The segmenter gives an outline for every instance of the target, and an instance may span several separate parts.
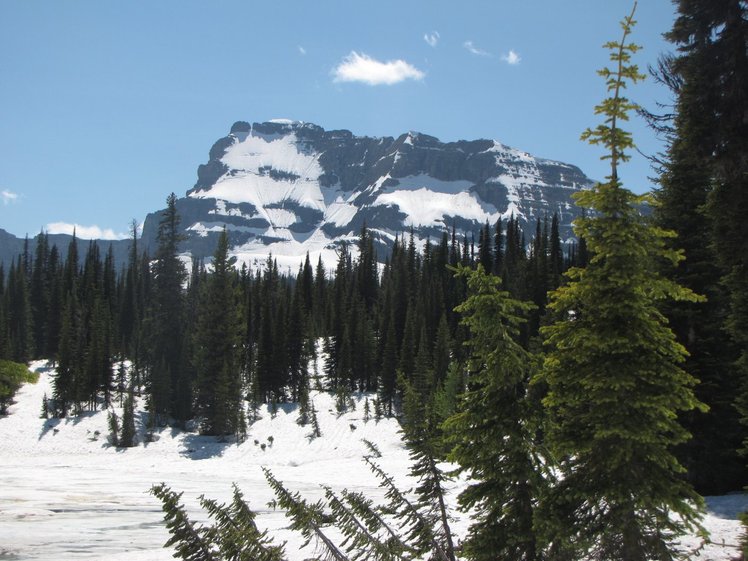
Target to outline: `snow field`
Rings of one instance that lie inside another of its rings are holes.
[[[168,537],[159,502],[147,492],[154,483],[164,482],[181,496],[192,519],[204,521],[207,515],[197,507],[199,495],[225,502],[230,500],[233,481],[238,484],[251,508],[258,513],[258,526],[268,529],[277,542],[285,542],[289,561],[299,561],[313,557],[311,546],[300,551],[301,538],[287,530],[288,521],[282,513],[266,506],[273,497],[260,468],[266,467],[292,491],[298,491],[311,502],[324,496],[320,485],[359,490],[380,503],[384,494],[361,457],[368,453],[364,438],[376,443],[384,456],[376,461],[406,489],[413,484],[406,475],[410,464],[395,419],[363,422],[365,395],[355,395],[356,409],[337,416],[332,394],[311,392],[323,437],[310,441],[311,426],[299,427],[297,405],[280,404],[274,417],[266,406],[260,410],[261,418],[250,427],[245,443],[217,443],[215,439],[166,427],[159,431],[157,441],[143,444],[144,413],[141,406],[135,419],[140,429],[140,445],[130,449],[117,449],[108,444],[107,412],[99,411],[68,419],[40,419],[43,395],[51,396],[52,371],[42,361],[31,364],[40,374],[39,383],[23,385],[7,418],[0,418],[0,560],[49,560],[164,561],[172,559],[173,550],[162,548]],[[709,512],[704,521],[713,541],[688,557],[695,560],[726,561],[736,557],[741,530],[736,514],[748,508],[748,496],[741,494],[707,498]],[[470,520],[457,512],[453,530],[463,536]],[[694,552],[701,543],[696,536],[683,540],[684,551]],[[450,493],[452,505],[459,488]]]
[[[163,481],[175,491],[184,493],[182,500],[195,520],[206,519],[196,500],[201,495],[222,501],[230,500],[233,482],[237,483],[251,507],[259,513],[258,525],[269,529],[277,542],[287,541],[286,551],[291,561],[308,558],[312,553],[310,548],[300,551],[300,537],[283,529],[289,524],[282,512],[269,509],[266,505],[273,497],[260,468],[266,467],[290,489],[313,501],[323,497],[322,483],[336,489],[358,489],[379,500],[384,495],[362,458],[368,451],[363,438],[376,442],[384,456],[377,462],[402,481],[410,463],[398,435],[399,425],[392,419],[363,421],[365,396],[355,396],[356,410],[337,416],[333,396],[320,392],[311,392],[323,437],[310,440],[311,426],[298,426],[298,406],[279,404],[274,419],[267,406],[260,410],[261,418],[251,425],[245,443],[218,443],[215,439],[166,427],[159,431],[157,441],[143,444],[145,415],[140,407],[135,419],[140,431],[138,447],[120,450],[109,445],[107,411],[98,411],[67,419],[41,419],[40,414],[43,396],[52,394],[51,382],[54,373],[41,362],[31,365],[40,372],[39,383],[23,385],[8,416],[0,421],[0,558],[19,560],[125,559],[170,560],[172,552],[161,547],[168,538],[159,501],[147,493],[152,485]],[[121,418],[122,408],[113,407]]]

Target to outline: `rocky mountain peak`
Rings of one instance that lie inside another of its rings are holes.
[[[418,239],[436,239],[447,229],[470,235],[486,223],[516,216],[525,231],[534,231],[536,219],[559,213],[562,238],[571,238],[571,222],[578,212],[570,196],[576,191],[593,184],[576,166],[535,157],[491,139],[465,140],[445,143],[424,133],[410,131],[395,138],[357,136],[346,130],[326,130],[311,123],[280,119],[259,123],[238,121],[210,148],[208,161],[198,167],[196,184],[177,202],[186,238],[184,249],[196,257],[211,256],[219,232],[227,228],[234,253],[243,261],[263,260],[269,252],[297,263],[307,253],[329,259],[340,242],[354,240],[364,223],[370,229],[383,257],[395,236],[412,229]],[[147,217],[144,233],[145,242],[155,242],[158,212]]]

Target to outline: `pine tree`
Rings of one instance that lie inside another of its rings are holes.
[[[234,484],[233,488],[232,501],[228,504],[220,504],[203,496],[199,498],[201,505],[215,522],[206,534],[215,545],[223,561],[283,561],[284,546],[273,545],[273,540],[267,536],[267,530],[260,531],[255,524],[256,513],[250,509],[238,487]]]
[[[494,261],[494,256],[493,252],[495,241],[491,234],[488,220],[481,229],[479,233],[478,252],[478,261],[483,267],[485,271],[489,272],[493,271]]]
[[[76,390],[79,366],[78,346],[79,342],[78,334],[79,330],[78,305],[76,296],[74,291],[66,300],[63,311],[59,345],[57,371],[53,381],[53,395],[55,406],[55,417],[66,417],[70,409],[75,403],[77,399]]]
[[[627,82],[635,83],[642,77],[630,59],[639,47],[627,42],[633,23],[633,13],[622,22],[622,41],[608,43],[614,68],[600,71],[611,95],[595,109],[606,118],[604,124],[585,132],[582,138],[604,146],[612,169],[607,181],[577,195],[577,203],[592,212],[575,222],[575,231],[586,238],[593,257],[585,269],[572,269],[567,275],[569,283],[553,293],[550,306],[558,320],[543,330],[550,350],[543,369],[549,392],[544,401],[552,419],[547,439],[558,460],[560,479],[546,500],[545,535],[556,547],[572,547],[575,557],[633,561],[675,558],[674,539],[698,523],[701,500],[681,477],[683,469],[672,454],[672,447],[688,438],[687,432],[677,423],[676,414],[700,406],[692,391],[695,380],[680,368],[686,350],[677,343],[659,308],[661,301],[668,298],[697,300],[697,296],[657,273],[661,259],[675,264],[682,256],[666,247],[667,232],[653,226],[637,209],[649,196],[636,196],[621,186],[617,166],[629,158],[625,151],[634,145],[630,134],[619,128],[635,105],[622,95]]]
[[[62,311],[64,295],[63,294],[63,269],[61,264],[59,250],[55,244],[50,251],[48,263],[48,275],[47,280],[49,299],[48,314],[46,320],[46,329],[44,337],[45,347],[42,354],[54,362],[57,358],[62,317]]]
[[[387,314],[388,318],[383,338],[384,342],[380,363],[380,374],[378,382],[377,393],[379,403],[384,407],[387,415],[392,415],[393,400],[395,396],[398,362],[398,343],[396,336],[394,312]]]
[[[675,281],[707,297],[703,303],[676,303],[668,308],[667,315],[680,342],[686,346],[690,354],[683,368],[700,380],[695,395],[710,408],[706,414],[692,413],[682,417],[694,439],[680,448],[679,455],[688,470],[688,477],[700,492],[712,494],[738,489],[748,481],[745,462],[736,452],[746,435],[746,428],[737,422],[738,412],[733,406],[736,374],[744,380],[748,379],[748,369],[735,364],[742,350],[748,349],[745,338],[748,285],[745,272],[746,232],[742,210],[746,203],[746,121],[740,118],[748,108],[748,76],[745,46],[748,35],[748,9],[737,0],[714,1],[691,0],[675,2],[678,12],[672,29],[666,36],[677,48],[677,54],[660,57],[656,77],[671,89],[675,99],[673,115],[660,117],[650,115],[653,125],[666,134],[668,145],[660,176],[655,211],[658,224],[677,233],[673,245],[684,250],[686,258],[675,270],[666,271]],[[728,326],[725,317],[733,318]]]
[[[359,237],[358,244],[359,254],[355,268],[356,282],[359,294],[363,300],[367,312],[371,311],[376,303],[378,291],[377,256],[374,249],[373,240],[369,231],[364,222]]]
[[[158,246],[153,267],[153,279],[151,308],[149,314],[149,324],[150,330],[148,338],[150,343],[149,358],[151,404],[156,420],[161,421],[170,414],[178,413],[178,418],[184,420],[188,416],[184,401],[178,404],[175,399],[177,386],[183,389],[189,386],[189,382],[186,378],[185,363],[183,351],[184,336],[184,310],[183,287],[187,274],[178,254],[181,237],[178,229],[180,220],[176,205],[176,196],[172,193],[167,199],[167,207],[160,220],[157,236]]]
[[[403,373],[408,378],[413,377],[415,369],[415,359],[417,347],[416,334],[416,306],[412,303],[408,306],[402,339],[400,345],[399,371]]]
[[[502,229],[502,220],[500,217],[495,224],[494,233],[494,265],[492,273],[496,275],[500,275],[503,269],[504,251],[504,243]]]
[[[564,271],[564,267],[563,263],[564,259],[559,230],[559,220],[558,213],[554,213],[552,219],[550,236],[549,241],[548,285],[549,290],[557,289],[560,284],[562,271]]]
[[[207,529],[192,522],[189,518],[184,507],[180,502],[182,494],[173,492],[164,483],[152,487],[150,493],[162,501],[162,509],[165,514],[166,526],[172,536],[166,543],[167,547],[174,545],[176,550],[175,556],[178,556],[185,561],[221,561],[212,546],[211,542],[206,535]]]
[[[311,540],[315,539],[320,550],[324,552],[324,558],[331,559],[335,561],[348,561],[347,557],[335,543],[324,533],[324,516],[323,505],[321,501],[311,504],[300,496],[298,492],[292,493],[266,468],[262,468],[266,478],[276,497],[272,504],[281,508],[291,521],[290,528],[300,533],[306,539],[302,547],[309,544]]]
[[[132,447],[137,445],[136,429],[135,425],[134,408],[134,393],[132,387],[128,392],[123,408],[123,412],[119,442],[119,446],[126,447]]]
[[[534,430],[537,415],[526,396],[534,359],[517,343],[520,327],[533,305],[513,300],[508,293],[500,290],[501,278],[486,274],[480,265],[477,270],[459,269],[457,273],[468,280],[469,297],[457,307],[470,331],[469,383],[456,414],[444,423],[453,447],[450,456],[473,481],[458,497],[461,508],[472,511],[474,521],[463,544],[463,551],[467,558],[477,560],[510,559],[530,561],[540,558],[540,549],[534,531],[535,506],[541,493],[543,478]]]
[[[446,378],[451,359],[450,352],[451,340],[446,314],[442,312],[439,322],[434,343],[433,354],[433,365],[435,382],[440,383]]]
[[[113,411],[109,411],[108,416],[108,421],[110,436],[110,441],[111,445],[116,447],[120,446],[119,432],[120,430],[119,424],[119,420],[117,416]]]
[[[294,402],[299,401],[299,395],[307,382],[308,372],[308,356],[306,356],[306,335],[308,322],[305,310],[302,279],[304,269],[300,269],[289,310],[286,324],[289,374],[289,380],[291,387],[291,398]]]
[[[504,257],[503,268],[501,275],[505,289],[509,291],[512,296],[516,298],[522,298],[526,296],[525,281],[525,274],[526,256],[524,244],[524,237],[521,230],[518,219],[512,214],[508,220],[506,234],[506,248]]]
[[[119,313],[119,329],[122,340],[123,351],[132,357],[135,353],[136,328],[141,312],[138,300],[139,272],[140,274],[138,247],[138,225],[134,219],[131,224],[131,243],[126,270],[124,274],[121,303]]]
[[[197,412],[202,418],[201,431],[205,434],[218,435],[235,434],[237,430],[241,403],[241,386],[239,346],[241,339],[241,325],[237,295],[234,286],[234,258],[228,256],[228,236],[225,229],[219,237],[218,243],[212,262],[213,272],[203,284],[198,307],[198,316],[194,341],[197,378],[195,399]]]
[[[402,431],[411,461],[410,475],[419,482],[415,489],[418,501],[415,507],[418,511],[417,520],[409,535],[414,543],[414,548],[422,554],[435,548],[439,557],[451,561],[455,561],[455,547],[450,526],[450,517],[446,503],[446,487],[451,480],[450,476],[439,465],[439,459],[443,454],[443,437],[434,406],[433,392],[425,395],[422,389],[401,376],[399,382],[403,389],[403,416]],[[400,511],[407,519],[413,514]]]
[[[33,354],[38,357],[43,356],[47,346],[47,323],[49,318],[50,292],[49,282],[50,280],[49,269],[50,252],[47,234],[43,230],[36,238],[37,242],[33,268],[30,281],[30,300],[33,331]]]

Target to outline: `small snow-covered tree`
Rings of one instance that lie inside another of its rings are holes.
[[[137,444],[136,435],[136,431],[134,413],[134,394],[132,389],[128,392],[124,402],[123,411],[122,424],[119,442],[119,446],[126,447],[132,447]]]

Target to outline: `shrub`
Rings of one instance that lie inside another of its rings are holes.
[[[7,415],[7,408],[12,404],[12,400],[16,392],[24,382],[36,383],[38,379],[38,374],[29,371],[26,365],[5,360],[0,360],[0,415]]]

